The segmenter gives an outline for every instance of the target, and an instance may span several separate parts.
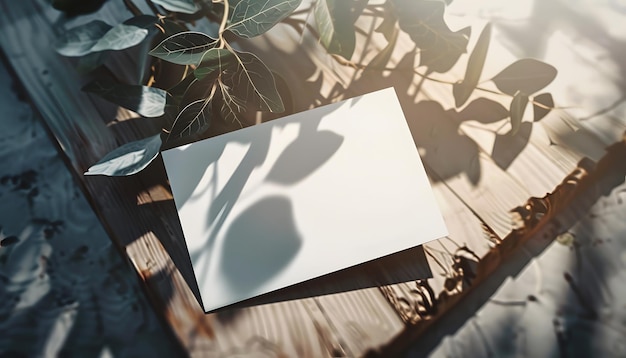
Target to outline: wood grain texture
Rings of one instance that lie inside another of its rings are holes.
[[[204,316],[194,296],[195,284],[187,252],[161,161],[157,161],[138,176],[124,178],[82,177],[82,172],[105,152],[116,146],[149,134],[154,127],[141,127],[141,120],[136,126],[127,113],[80,92],[80,85],[83,79],[76,76],[71,62],[51,50],[52,33],[38,30],[58,26],[71,26],[56,14],[37,2],[25,2],[3,7],[5,18],[23,19],[28,26],[8,21],[2,45],[17,73],[30,92],[89,195],[91,202],[114,241],[128,256],[146,285],[148,293],[157,311],[161,313],[191,355],[220,355],[264,350],[274,356],[329,356],[358,354],[371,344],[384,342],[389,336],[375,334],[377,340],[348,347],[335,326],[329,322],[327,307],[314,298],[231,310]],[[388,265],[377,263],[373,268],[350,273],[343,280],[360,282],[357,286],[338,283],[334,278],[326,279],[330,288],[320,291],[318,283],[286,294],[296,297],[307,297],[313,294],[327,293],[362,287],[372,287],[381,282],[393,283],[383,278],[370,278],[369,272],[379,270],[399,281],[428,275],[428,270],[424,270],[424,254],[410,254],[409,261],[390,270]],[[400,323],[393,310],[375,288],[353,294],[346,301],[350,306],[356,298],[365,300],[367,309],[379,312],[372,317],[384,317],[388,328],[384,333],[389,335],[397,333]],[[123,9],[105,7],[100,15],[111,24],[122,19]],[[358,325],[365,316],[361,311],[344,313],[345,325]],[[39,74],[31,72],[34,66],[50,77],[42,84]],[[128,123],[126,130],[115,130],[119,123]],[[45,90],[52,85],[56,95],[52,96]],[[214,133],[232,129],[218,127]],[[393,269],[402,271],[399,276]],[[104,126],[113,121],[114,126]],[[370,324],[369,330],[378,326]]]
[[[162,161],[158,159],[140,174],[127,178],[83,177],[82,172],[108,151],[121,144],[156,133],[159,126],[79,92],[84,79],[75,73],[73,62],[54,53],[51,47],[55,34],[74,24],[48,8],[45,2],[33,0],[0,4],[3,36],[0,43],[70,161],[94,208],[113,240],[128,256],[146,285],[148,294],[190,355],[211,356],[262,351],[271,356],[356,356],[383,345],[398,335],[407,319],[396,303],[389,304],[389,297],[410,297],[418,279],[424,279],[423,253],[416,251],[389,259],[398,263],[395,267],[382,261],[347,274],[332,276],[209,315],[204,315],[196,300],[197,290],[179,222],[166,179]],[[454,251],[464,244],[480,257],[489,248],[482,225],[501,238],[510,233],[512,226],[509,211],[533,195],[538,196],[550,191],[575,167],[582,154],[562,146],[551,145],[545,132],[533,129],[526,144],[523,138],[514,138],[494,155],[494,126],[471,123],[463,109],[454,109],[449,85],[425,81],[412,73],[416,57],[409,39],[402,36],[389,63],[410,71],[365,71],[338,63],[325,53],[311,36],[304,37],[281,24],[265,36],[238,46],[256,53],[291,86],[278,85],[293,113],[390,86],[395,87],[412,133],[444,211],[444,216],[451,232],[450,238],[426,246],[429,253]],[[355,59],[365,64],[383,44],[378,36],[359,37]],[[108,2],[96,17],[113,24],[130,16],[119,2]],[[118,56],[106,65],[112,70],[136,68],[131,56]],[[212,128],[208,136],[234,130],[232,126],[220,124]],[[445,76],[452,82],[462,77],[463,68],[458,66]],[[592,149],[603,142],[583,130]],[[438,293],[446,282],[439,277],[432,283]],[[376,24],[365,19],[358,24],[372,30]],[[490,98],[507,108],[506,99]],[[341,293],[335,292],[377,286],[381,287]],[[484,107],[477,115],[490,115]],[[551,126],[558,127],[560,122],[553,120]],[[439,266],[431,257],[431,267]],[[132,77],[130,69],[125,76]]]

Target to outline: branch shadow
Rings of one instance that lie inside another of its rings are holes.
[[[622,142],[608,148],[609,153],[598,162],[593,169],[592,178],[585,178],[586,182],[580,182],[576,190],[575,198],[561,214],[553,218],[549,227],[541,231],[504,260],[479,286],[471,290],[463,299],[464,306],[472,309],[457,309],[443,316],[431,325],[412,345],[406,353],[406,357],[420,357],[430,354],[442,341],[444,337],[453,335],[476,315],[477,310],[485,305],[508,279],[517,277],[527,266],[553,244],[556,237],[570,229],[589,214],[593,206],[600,203],[602,199],[626,181],[626,163],[622,159],[626,154],[626,146]],[[567,294],[568,303],[577,310],[583,319],[593,321],[597,320],[600,307],[589,304],[588,293],[581,291],[572,278],[577,275],[568,273],[565,267],[565,278],[572,289]],[[569,355],[574,345],[565,346],[560,325],[564,322],[556,316],[553,322],[558,346],[553,347],[553,354]],[[586,336],[586,340],[575,345],[590,353],[588,341],[594,338]],[[536,296],[528,297],[528,301],[537,301]],[[601,275],[604,271],[602,263],[598,269]],[[594,281],[598,277],[593,275]]]
[[[579,1],[575,4],[560,0],[534,1],[531,12],[528,17],[515,22],[498,19],[490,19],[501,34],[502,42],[515,54],[520,57],[545,58],[549,51],[550,41],[554,35],[562,34],[569,37],[571,43],[567,47],[581,46],[574,49],[577,56],[569,61],[580,62],[576,67],[564,66],[563,70],[578,68],[598,68],[596,83],[606,83],[606,89],[616,87],[614,91],[595,91],[596,87],[586,87],[588,75],[584,76],[585,81],[572,82],[567,89],[573,93],[570,97],[574,101],[579,100],[585,104],[582,108],[590,106],[595,111],[575,119],[583,122],[613,112],[615,116],[621,117],[623,113],[623,105],[626,98],[626,42],[623,37],[618,35],[612,22],[601,16],[611,15],[623,16],[625,10],[616,2],[612,1],[596,3],[589,1]],[[594,145],[589,145],[588,138],[577,130],[555,132],[555,136],[569,147],[591,157]],[[613,141],[623,127],[616,130],[615,122],[608,121],[604,122],[594,121],[595,130]],[[568,103],[567,105],[581,106],[581,103]],[[571,71],[567,74],[576,76],[580,74]],[[602,52],[597,52],[600,47]]]

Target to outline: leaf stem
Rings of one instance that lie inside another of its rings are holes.
[[[218,48],[223,49],[227,44],[223,36],[224,32],[225,31],[230,9],[229,8],[229,0],[223,0],[224,8],[224,10],[218,33],[220,44]]]

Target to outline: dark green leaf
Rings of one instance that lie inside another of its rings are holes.
[[[169,19],[163,19],[160,25],[164,31],[165,35],[169,36],[187,31],[188,30],[184,27],[178,22],[173,21]]]
[[[246,105],[245,101],[237,97],[232,95],[229,88],[220,81],[218,83],[220,91],[221,98],[219,111],[223,120],[229,122],[236,122],[243,127],[243,119],[242,115],[246,110]]]
[[[187,65],[197,65],[201,62],[205,52],[215,47],[217,40],[212,38],[201,32],[188,31],[175,34],[162,41],[157,47],[150,51],[150,55],[176,64]]]
[[[159,152],[162,142],[159,134],[151,137],[125,144],[110,152],[83,174],[88,175],[125,176],[134,174],[144,169],[151,161],[155,159]]]
[[[158,22],[158,18],[154,16],[148,15],[139,15],[134,17],[133,17],[123,22],[123,24],[128,25],[135,26],[146,29],[150,29],[154,28],[156,29],[154,25]]]
[[[536,103],[533,103],[534,121],[538,121],[544,118],[551,110],[554,106],[553,96],[549,93],[544,93],[533,97],[533,101]]]
[[[103,98],[146,117],[158,117],[164,114],[167,92],[161,89],[151,87],[135,85],[128,85],[102,81],[93,81],[82,89],[88,92],[97,94]]]
[[[294,11],[300,4],[302,0],[266,0],[262,1],[254,0],[239,0],[230,2],[233,7],[229,14],[229,23],[226,29],[241,37],[250,38],[263,34]]]
[[[175,104],[178,104],[191,86],[197,81],[196,77],[192,74],[188,74],[185,78],[173,87],[169,88],[167,92],[171,95],[173,100]]]
[[[193,1],[195,0],[152,0],[153,3],[161,6],[169,11],[189,14],[193,14],[197,12],[201,7]]]
[[[198,79],[204,79],[207,75],[216,71],[222,71],[225,67],[230,66],[236,63],[236,59],[233,53],[226,49],[221,49],[216,48],[208,50],[204,54],[200,66],[194,72],[194,76]]]
[[[400,28],[408,34],[420,50],[420,66],[427,66],[429,71],[442,72],[449,71],[463,53],[465,53],[471,29],[467,27],[456,32],[451,31],[444,21],[445,4],[441,1],[425,0],[420,1],[410,0],[392,0],[399,23]]]
[[[351,12],[352,2],[343,0],[319,0],[315,7],[314,13],[321,43],[326,48],[329,53],[341,56],[348,60],[352,57],[355,47],[356,39],[354,26]]]
[[[82,14],[85,14],[97,11],[102,5],[106,0],[52,0],[51,2],[53,7],[58,10],[64,11],[70,17]]]
[[[179,137],[196,133],[200,133],[207,129],[210,125],[210,102],[205,99],[201,99],[191,103],[181,110],[175,120],[168,136]]]
[[[493,78],[492,80],[500,91],[512,95],[519,91],[528,94],[534,93],[548,85],[556,77],[557,71],[553,66],[534,59],[521,59],[508,66]]]
[[[469,57],[465,76],[463,80],[453,85],[453,93],[455,100],[455,105],[457,108],[462,106],[467,100],[477,85],[481,75],[486,57],[491,35],[491,24],[487,24],[483,30],[472,52]]]
[[[65,56],[69,56],[73,57],[86,55],[91,52],[91,48],[113,27],[100,20],[95,20],[88,23],[71,29],[62,34],[57,40],[55,44],[55,48],[58,53]]]
[[[90,50],[90,51],[94,52],[106,50],[120,50],[132,47],[140,43],[149,34],[147,29],[131,25],[119,24],[107,32]]]
[[[517,92],[514,96],[510,106],[511,128],[510,135],[515,135],[519,129],[522,122],[524,112],[528,103],[528,95],[521,92]]]
[[[157,28],[156,24],[160,22],[157,17],[149,15],[139,15],[124,21],[124,25],[130,25],[139,27],[148,30],[148,34],[144,40],[143,40],[135,53],[137,66],[137,83],[141,84],[147,81],[146,77],[150,75],[148,68],[150,64],[149,54],[154,38],[162,35],[161,29],[163,29],[162,22]]]
[[[19,242],[19,240],[17,236],[8,236],[1,240],[0,241],[0,247],[7,247],[14,244]]]
[[[257,110],[275,112],[284,112],[284,106],[276,87],[272,73],[258,57],[251,53],[243,52],[235,53],[238,58],[237,64],[232,66],[232,70],[226,71],[222,74],[222,82],[226,90],[228,97],[233,97],[232,104],[245,104]]]

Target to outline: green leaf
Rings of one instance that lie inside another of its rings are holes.
[[[186,77],[173,87],[169,88],[167,92],[172,96],[167,100],[171,100],[176,106],[180,103],[185,95],[189,89],[194,83],[198,81],[193,74],[188,74]]]
[[[128,176],[136,173],[142,170],[151,162],[155,159],[159,152],[162,142],[159,134],[140,140],[131,142],[121,146],[110,152],[89,169],[84,175]]]
[[[139,15],[134,17],[133,17],[123,22],[123,24],[128,25],[134,26],[146,29],[157,29],[154,25],[158,22],[158,18],[154,16],[150,15]]]
[[[163,29],[166,36],[170,36],[176,34],[188,31],[188,30],[179,23],[166,18],[167,19],[163,19],[160,23],[161,28]]]
[[[189,14],[193,14],[200,10],[200,6],[193,1],[195,0],[152,0],[153,3],[161,6],[169,11]]]
[[[229,13],[229,23],[226,29],[243,38],[251,38],[263,34],[294,11],[300,4],[302,0],[266,0],[262,1],[254,0],[240,0],[236,1],[230,1],[231,6],[235,5]]]
[[[137,83],[145,83],[144,77],[150,74],[147,70],[149,65],[148,52],[152,46],[153,38],[161,33],[159,27],[155,26],[159,21],[157,17],[149,15],[138,15],[123,22],[122,24],[134,26],[148,30],[147,36],[141,41],[136,53],[137,55],[136,61],[137,65]]]
[[[135,112],[145,117],[158,117],[164,114],[167,92],[161,89],[146,86],[118,84],[117,83],[102,81],[93,81],[82,89],[88,92],[94,93],[109,101]]]
[[[535,122],[539,121],[545,117],[552,109],[554,106],[553,96],[549,93],[544,93],[533,97],[533,101],[536,103],[533,103],[534,120]],[[538,104],[545,106],[543,107],[539,106]]]
[[[491,34],[491,24],[487,24],[483,30],[472,52],[469,57],[465,76],[463,80],[453,85],[453,93],[455,100],[455,105],[457,108],[462,106],[467,100],[476,87],[480,78],[484,65],[489,45]]]
[[[456,32],[451,31],[444,21],[445,4],[440,1],[423,0],[419,1],[411,0],[392,0],[400,28],[407,33],[420,50],[420,66],[427,66],[429,70],[442,73],[450,70],[462,54],[466,52],[471,28],[467,27]]]
[[[168,140],[170,136],[181,137],[195,133],[200,133],[207,129],[210,125],[210,108],[209,103],[211,102],[204,99],[200,99],[189,104],[179,113],[175,120],[169,133]]]
[[[236,59],[233,53],[226,49],[221,49],[216,48],[208,50],[204,54],[200,66],[194,72],[194,76],[199,80],[203,79],[208,75],[216,71],[222,71],[223,69],[236,63]]]
[[[277,90],[274,78],[271,72],[261,60],[255,54],[244,52],[236,52],[237,64],[227,71],[223,72],[221,82],[225,86],[227,94],[233,98],[232,102],[240,104],[244,103],[257,110],[275,112],[284,112],[284,106]]]
[[[54,8],[58,10],[64,11],[70,17],[83,14],[91,13],[97,11],[103,4],[107,0],[49,0]]]
[[[182,65],[196,65],[200,64],[206,52],[215,47],[217,40],[212,38],[204,33],[191,31],[187,31],[172,35],[164,40],[152,50],[148,53],[151,55],[169,62]]]
[[[507,94],[512,95],[519,91],[528,94],[535,93],[551,83],[556,76],[557,72],[556,68],[543,62],[533,59],[522,59],[515,62],[507,67],[495,76],[492,80],[500,91]]]
[[[243,127],[243,119],[241,116],[246,110],[246,105],[245,101],[237,97],[232,95],[229,88],[225,84],[220,81],[218,81],[221,97],[221,103],[219,111],[223,120],[229,122],[236,122]]]
[[[319,0],[316,5],[314,10],[314,14],[321,43],[326,48],[329,53],[338,55],[348,60],[352,57],[355,49],[356,38],[351,13],[351,1],[339,0]]]
[[[514,96],[510,106],[511,128],[510,135],[515,135],[519,129],[522,122],[524,112],[528,103],[529,98],[526,94],[521,92],[517,92]]]
[[[94,52],[108,50],[120,50],[132,47],[138,44],[145,39],[148,34],[148,30],[147,29],[131,25],[119,24],[107,32],[89,51]]]
[[[82,56],[91,52],[91,48],[113,27],[104,22],[99,20],[95,20],[88,23],[71,29],[62,34],[57,40],[55,44],[55,48],[58,53],[64,56],[73,57]]]

